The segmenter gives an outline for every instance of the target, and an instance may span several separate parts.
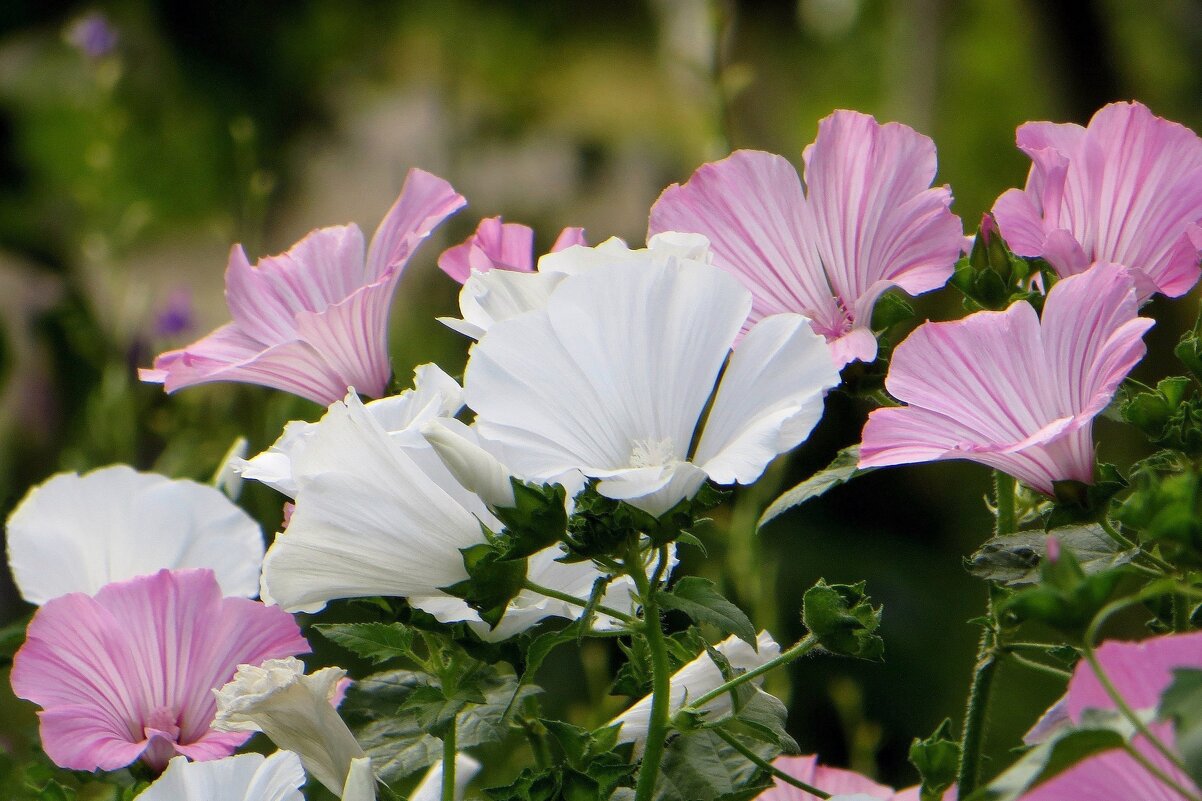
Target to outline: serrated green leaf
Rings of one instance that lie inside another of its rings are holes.
[[[663,608],[682,612],[698,623],[708,623],[716,627],[725,634],[733,634],[756,648],[756,630],[744,612],[720,594],[712,581],[699,577],[689,576],[680,580],[670,592],[658,591],[655,598]]]
[[[378,664],[397,658],[413,658],[413,649],[414,635],[411,629],[400,623],[376,623],[318,624],[313,627],[326,638],[357,655]]]
[[[919,773],[921,780],[921,791],[923,795],[938,798],[955,783],[960,765],[962,749],[958,740],[952,736],[950,719],[945,719],[930,737],[923,739],[916,738],[912,741],[908,755],[909,761]]]
[[[783,513],[825,493],[835,487],[845,483],[858,476],[870,472],[873,468],[860,469],[858,466],[860,446],[857,444],[841,450],[828,466],[785,492],[769,505],[757,523],[757,529],[762,527]]]

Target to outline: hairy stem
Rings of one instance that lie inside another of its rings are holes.
[[[961,741],[961,761],[958,778],[960,797],[968,797],[980,782],[982,753],[986,733],[988,704],[999,661],[995,629],[989,624],[982,633],[977,655],[977,659],[966,707],[965,719]],[[988,606],[988,615],[992,619],[992,602]]]
[[[1016,529],[1015,508],[1015,479],[1007,474],[1000,471],[994,471],[994,499],[996,519],[995,524],[995,535],[1001,535],[1013,533]]]
[[[654,791],[668,731],[670,695],[670,667],[665,639],[661,626],[660,613],[655,596],[656,587],[651,587],[636,546],[631,548],[625,562],[626,570],[634,581],[644,609],[644,618],[639,630],[645,638],[652,662],[652,701],[644,753],[637,780],[635,801],[651,801]]]
[[[708,692],[686,705],[682,710],[696,711],[706,704],[745,683],[776,668],[791,662],[812,650],[818,645],[818,638],[810,634],[775,658],[755,668],[746,671]]]
[[[452,719],[448,729],[443,738],[443,755],[441,801],[456,801],[456,755],[457,751],[456,736],[457,719]]]
[[[522,583],[524,588],[540,594],[584,609],[589,605],[587,600],[532,582],[527,579]],[[635,618],[630,615],[603,605],[598,604],[595,609],[600,612],[630,625],[637,622]]]

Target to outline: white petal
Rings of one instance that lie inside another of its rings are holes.
[[[823,337],[812,332],[809,321],[800,315],[782,314],[766,318],[753,327],[734,352],[722,380],[694,459],[717,483],[753,483],[772,459],[803,441],[822,415],[826,391],[839,384],[839,374]]]
[[[257,524],[217,489],[188,480],[173,480],[157,474],[136,472],[128,466],[116,465],[82,474],[60,473],[30,491],[9,517],[7,528],[9,562],[22,597],[35,605],[72,592],[94,593],[107,583],[156,572],[164,568],[209,568],[214,570],[224,595],[254,597],[258,592],[258,575],[263,556],[263,538]]]
[[[432,766],[419,784],[409,796],[410,801],[440,801],[443,768],[443,764],[440,760]],[[467,786],[481,768],[480,763],[466,754],[458,753],[455,758],[455,801],[463,801]]]
[[[299,788],[305,783],[305,775],[297,755],[287,751],[279,751],[269,757],[251,753],[202,762],[189,762],[183,755],[173,758],[162,775],[137,797],[143,801],[260,801],[305,801]]]
[[[433,481],[404,448],[389,437],[353,394],[344,403],[333,404],[293,465],[298,486],[296,507],[287,530],[277,538],[264,563],[264,588],[268,595],[289,611],[315,611],[332,599],[379,595],[392,596],[427,595],[466,578],[459,549],[484,541],[477,518]],[[438,459],[427,446],[425,450],[434,461]]]
[[[694,496],[705,481],[707,473],[690,462],[678,461],[667,465],[619,471],[598,483],[597,489],[600,494],[618,500],[624,500],[636,507],[656,517],[662,515],[682,500]]]
[[[247,451],[248,443],[246,437],[237,437],[223,458],[211,481],[212,485],[226,495],[232,501],[237,501],[241,491],[242,478],[237,468],[239,463],[244,462]]]
[[[510,270],[490,270],[485,272],[473,271],[461,289],[459,302],[462,319],[438,318],[447,326],[474,339],[481,337],[493,324],[545,306],[549,297],[565,276],[554,272],[523,273]]]
[[[511,507],[516,503],[510,473],[499,460],[480,445],[475,431],[457,420],[446,418],[439,418],[426,423],[421,430],[424,437],[459,483],[481,497],[486,503],[495,508]]]
[[[341,797],[341,801],[376,801],[376,780],[371,768],[370,758],[362,757],[352,761],[351,765]]]

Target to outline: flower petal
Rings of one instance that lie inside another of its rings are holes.
[[[245,754],[204,762],[191,762],[181,756],[171,760],[163,774],[138,797],[144,801],[275,801],[304,801],[300,788],[305,784],[305,774],[295,754],[287,751],[279,751],[268,757],[258,754]]]
[[[378,281],[387,273],[402,270],[418,246],[443,221],[466,205],[466,200],[454,190],[447,180],[413,167],[407,174],[399,196],[385,216],[374,234],[367,254],[366,283]]]

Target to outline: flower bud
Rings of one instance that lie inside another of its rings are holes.
[[[280,748],[296,752],[308,773],[337,795],[342,793],[354,760],[364,757],[364,752],[332,705],[346,670],[329,666],[305,676],[303,663],[295,658],[266,660],[261,666],[240,665],[233,680],[215,692],[218,709],[213,728],[222,731],[262,731]]]
[[[446,418],[436,418],[423,425],[421,431],[426,440],[437,453],[456,480],[470,491],[475,493],[488,505],[495,508],[505,508],[514,506],[515,500],[509,472],[494,456],[477,444],[478,440],[475,431],[457,420]]]

